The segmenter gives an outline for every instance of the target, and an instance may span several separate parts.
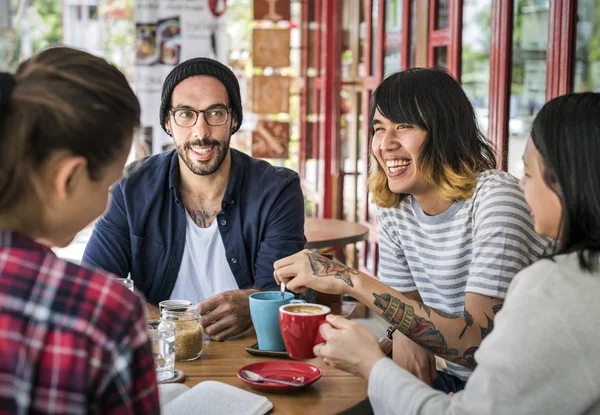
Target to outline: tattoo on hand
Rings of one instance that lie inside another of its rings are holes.
[[[334,278],[343,280],[349,287],[354,287],[351,277],[351,275],[358,275],[359,271],[345,266],[315,253],[307,253],[313,274],[318,277],[324,277],[333,276]]]
[[[492,309],[495,315],[496,314],[499,312],[503,305],[503,303],[499,303],[501,304],[497,304],[492,307]]]

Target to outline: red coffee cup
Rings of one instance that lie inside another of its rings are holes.
[[[331,311],[329,307],[318,304],[305,303],[303,304],[290,304],[284,305],[279,308],[279,317],[281,333],[289,356],[295,359],[307,359],[314,358],[313,347],[318,344],[325,341],[320,334],[319,329],[322,324],[326,322],[326,317]]]

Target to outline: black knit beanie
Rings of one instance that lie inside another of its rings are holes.
[[[168,74],[164,82],[161,95],[160,118],[160,125],[166,133],[165,122],[167,113],[171,106],[171,99],[173,90],[177,85],[188,77],[204,75],[211,76],[219,80],[225,87],[228,92],[231,108],[237,122],[237,125],[232,132],[235,133],[241,126],[243,117],[239,83],[234,73],[228,67],[217,61],[209,58],[201,57],[190,59],[179,64]]]

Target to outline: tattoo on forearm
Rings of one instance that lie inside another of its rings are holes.
[[[464,313],[465,326],[462,331],[459,335],[458,337],[460,340],[463,336],[466,330],[473,325],[474,321],[472,316],[465,308]]]
[[[397,329],[404,334],[408,333],[413,323],[414,316],[414,309],[412,306],[405,304],[399,299],[387,293],[383,293],[380,295],[373,293],[375,298],[374,303],[378,308],[382,310],[382,317],[387,321],[395,325]]]
[[[351,275],[358,275],[359,271],[345,266],[315,253],[307,253],[313,274],[319,277],[327,277],[331,276],[337,279],[342,279],[349,287],[354,287],[351,277]]]
[[[196,225],[201,228],[208,228],[213,222],[217,215],[219,211],[214,211],[203,209],[192,210],[190,209],[188,213]]]
[[[484,314],[487,320],[488,325],[489,326],[485,327],[480,326],[482,340],[493,330],[494,324],[493,320],[486,314]]]
[[[398,330],[423,347],[437,355],[457,363],[468,368],[474,368],[476,365],[473,355],[478,347],[476,346],[467,349],[461,357],[458,350],[449,348],[442,333],[436,327],[433,322],[414,314],[413,307],[403,302],[399,299],[387,293],[378,294],[373,293],[374,298],[374,303],[382,312],[382,317],[389,322],[396,325]],[[433,311],[444,317],[451,318],[460,318],[460,316],[442,312],[433,309]],[[424,304],[419,303],[420,308],[424,310],[429,317],[432,309]],[[469,313],[465,313],[469,316],[471,326],[473,324],[472,317]],[[467,316],[465,320],[467,323]]]
[[[419,307],[425,311],[429,318],[430,316],[431,318],[431,308],[426,305],[423,303],[419,302]]]
[[[442,317],[447,318],[453,319],[460,318],[460,316],[442,311],[435,309],[433,309],[432,308],[424,304],[419,302],[419,304],[420,308],[424,310],[427,314],[429,318],[431,315],[431,311],[433,310],[434,312]]]
[[[474,358],[474,354],[477,350],[479,346],[473,346],[465,351],[462,357],[457,358],[453,360],[453,362],[470,369],[474,369],[476,366],[476,362]]]
[[[494,305],[492,308],[492,309],[495,315],[496,314],[499,312],[503,305],[503,303],[501,303]]]

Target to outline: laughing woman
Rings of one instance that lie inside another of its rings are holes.
[[[275,279],[289,281],[289,289],[296,290],[311,288],[321,292],[349,294],[366,304],[390,323],[389,333],[394,333],[394,359],[438,389],[449,392],[461,390],[475,364],[473,355],[483,339],[493,328],[495,315],[502,305],[508,286],[515,274],[542,256],[549,246],[549,242],[535,233],[528,209],[519,188],[517,179],[507,173],[493,170],[495,163],[493,151],[478,128],[473,108],[459,84],[444,70],[420,68],[397,73],[384,80],[374,92],[370,116],[373,160],[368,186],[378,207],[380,258],[379,281],[355,270],[335,265],[329,260],[307,250],[275,263]],[[427,368],[428,360],[415,344],[447,361],[448,373]],[[408,367],[418,361],[424,368]]]
[[[600,164],[600,93],[569,94],[555,99],[545,105],[536,118],[524,154],[525,176],[520,183],[532,213],[537,233],[560,240],[557,252],[520,272],[511,284],[503,308],[496,318],[494,331],[483,341],[475,356],[477,365],[464,390],[451,396],[432,389],[383,356],[377,345],[377,339],[359,324],[334,316],[320,330],[327,343],[315,346],[315,354],[326,358],[329,364],[363,376],[369,380],[369,397],[376,414],[600,414],[600,360],[597,353],[600,340],[600,216]]]

